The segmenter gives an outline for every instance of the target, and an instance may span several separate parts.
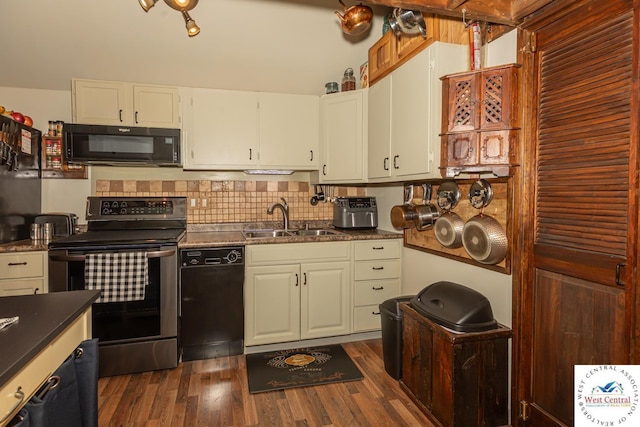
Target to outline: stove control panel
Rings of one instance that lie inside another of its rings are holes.
[[[180,251],[181,264],[183,268],[203,266],[236,265],[240,265],[244,264],[244,247],[235,247],[233,248],[212,248],[202,249],[198,248],[188,249],[184,249]]]
[[[112,219],[116,220],[125,219],[136,219],[145,218],[149,219],[158,218],[186,218],[186,198],[182,197],[148,197],[144,198],[130,197],[89,197],[87,201],[87,219],[90,220],[103,219],[101,220]]]

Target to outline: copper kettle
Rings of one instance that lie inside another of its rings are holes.
[[[373,12],[370,7],[361,4],[347,8],[343,1],[339,0],[340,4],[343,5],[344,15],[337,11],[335,13],[341,21],[342,32],[351,35],[358,35],[367,31],[370,27],[373,16]]]

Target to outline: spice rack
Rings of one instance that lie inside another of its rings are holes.
[[[62,136],[52,136],[46,135],[42,137],[42,178],[57,178],[80,179],[86,179],[87,175],[86,166],[80,165],[68,164],[64,158],[62,145],[63,146]]]

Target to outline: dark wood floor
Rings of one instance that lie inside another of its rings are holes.
[[[248,392],[245,357],[239,356],[181,363],[176,369],[104,378],[99,380],[99,427],[116,426],[286,426],[433,426],[401,389],[398,383],[383,370],[381,339],[342,344],[346,351],[364,375],[364,380],[252,394]]]

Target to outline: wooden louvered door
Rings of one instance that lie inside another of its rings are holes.
[[[635,285],[637,202],[637,137],[638,117],[637,54],[634,50],[634,23],[633,0],[558,1],[545,16],[540,16],[524,26],[535,36],[534,52],[528,55],[528,82],[533,100],[525,110],[532,129],[522,178],[524,199],[533,202],[524,208],[523,266],[516,293],[519,335],[514,366],[517,388],[514,403],[514,424],[539,427],[574,425],[573,369],[576,364],[632,364],[632,290]]]

